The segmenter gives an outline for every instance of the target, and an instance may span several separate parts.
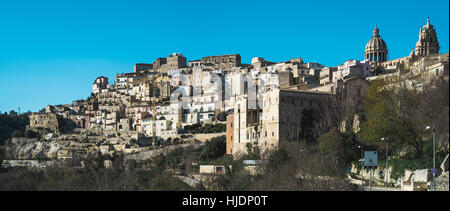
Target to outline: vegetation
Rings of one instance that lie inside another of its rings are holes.
[[[224,122],[222,121],[226,121],[227,113],[228,112],[222,112],[218,114],[217,118],[218,120]]]
[[[185,126],[184,130],[189,133],[193,134],[210,133],[219,133],[226,132],[226,124],[223,124],[220,123],[216,124],[199,124],[189,125]]]
[[[431,159],[433,155],[432,144],[432,130],[425,130],[426,125],[434,125],[436,134],[437,163],[438,165],[449,152],[449,83],[444,79],[435,79],[423,86],[424,82],[419,79],[411,79],[410,83],[396,83],[394,88],[391,82],[381,80],[373,81],[366,91],[367,96],[358,96],[349,100],[335,96],[325,113],[329,125],[332,129],[322,135],[318,140],[318,150],[325,160],[334,161],[337,166],[348,166],[353,163],[359,170],[363,164],[358,161],[361,156],[359,146],[363,146],[363,150],[375,150],[379,152],[379,166],[383,169],[385,164],[383,160],[386,155],[386,141],[381,141],[381,137],[388,141],[389,164],[393,169],[391,175],[393,179],[398,179],[404,174],[404,170],[429,169],[432,165]],[[352,133],[352,120],[356,114],[361,122],[359,133]]]
[[[226,151],[226,136],[219,136],[221,137],[216,137],[206,142],[204,146],[202,147],[200,156],[200,160],[204,161],[213,160],[220,157],[224,155]]]
[[[412,88],[402,85],[398,88],[394,89],[388,89],[385,81],[376,81],[367,89],[367,97],[364,103],[364,108],[367,113],[365,122],[363,122],[361,130],[361,139],[365,144],[375,146],[379,149],[385,151],[386,143],[379,140],[383,137],[388,138],[390,154],[398,155],[410,159],[418,159],[425,158],[430,155],[425,150],[425,146],[431,142],[430,138],[431,132],[425,130],[425,126],[433,124],[437,126],[436,130],[437,138],[440,143],[439,149],[448,152],[448,108],[449,110],[448,82],[442,80],[433,82],[422,90],[417,88]]]
[[[9,115],[5,113],[1,114],[0,112],[0,145],[3,145],[7,139],[11,138],[13,134],[13,132],[18,131],[14,134],[17,135],[15,136],[20,135],[20,137],[23,137],[24,132],[25,134],[26,125],[29,124],[29,119],[27,114],[15,115]]]
[[[40,191],[53,190],[80,190],[84,191],[95,190],[124,190],[131,191],[140,190],[171,191],[196,190],[166,171],[160,171],[165,165],[159,167],[147,168],[150,166],[158,166],[161,160],[155,159],[156,160],[140,163],[133,161],[126,161],[120,156],[112,161],[112,168],[105,168],[103,165],[103,158],[93,157],[83,160],[85,164],[85,168],[75,168],[78,164],[74,166],[66,165],[59,165],[42,169],[36,169],[16,168],[3,170],[0,174],[0,190],[36,190]],[[79,163],[75,158],[72,162]]]
[[[232,166],[231,171],[225,175],[217,176],[214,181],[214,186],[212,186],[214,190],[251,191],[286,190],[318,191],[335,190],[355,190],[355,187],[346,181],[344,168],[336,167],[336,163],[327,160],[323,160],[315,147],[311,146],[306,146],[299,142],[284,142],[279,150],[272,152],[264,164],[256,168],[259,174],[255,175],[251,175],[245,170],[241,160],[232,161]],[[300,149],[303,149],[300,154]]]
[[[341,133],[337,128],[333,128],[333,129],[326,133],[322,135],[319,139],[319,146],[318,146],[320,153],[324,155],[328,159],[333,160],[337,163],[341,163],[345,165],[350,165],[353,160],[359,160],[360,154],[357,149],[358,143],[355,135],[351,132]]]

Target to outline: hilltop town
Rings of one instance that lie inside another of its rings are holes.
[[[261,57],[254,57],[249,65],[242,63],[240,54],[206,56],[197,60],[189,60],[179,52],[157,59],[152,63],[135,63],[133,72],[117,74],[113,82],[108,77],[100,76],[93,81],[90,98],[75,100],[70,104],[47,106],[39,112],[30,114],[27,129],[29,136],[12,137],[3,166],[25,165],[40,166],[50,165],[54,161],[99,154],[113,157],[123,153],[127,159],[145,160],[174,145],[199,147],[209,140],[222,137],[226,138],[226,154],[235,159],[241,158],[256,148],[262,159],[275,150],[284,142],[297,141],[312,142],[330,130],[334,120],[341,131],[360,131],[360,115],[355,111],[346,111],[345,117],[336,119],[332,117],[343,110],[346,105],[356,105],[360,103],[371,83],[381,79],[386,80],[392,85],[414,81],[414,86],[422,86],[436,78],[448,78],[449,53],[441,53],[436,31],[429,19],[419,32],[419,39],[410,52],[405,51],[405,57],[388,60],[388,45],[381,37],[379,27],[375,27],[365,47],[361,45],[361,54],[364,60],[348,60],[333,68],[316,62],[308,62],[299,57],[282,62],[267,61]],[[223,169],[214,169],[204,171],[217,172]],[[43,159],[47,162],[36,162]]]

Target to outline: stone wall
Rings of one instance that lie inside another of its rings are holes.
[[[225,136],[226,135],[225,131],[224,133],[218,133],[202,134],[193,134],[193,137],[198,140],[202,142],[205,142],[210,139],[221,136]]]

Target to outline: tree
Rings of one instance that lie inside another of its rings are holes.
[[[226,121],[227,113],[226,112],[222,112],[218,114],[217,119],[220,121]]]
[[[433,125],[434,123],[436,134],[436,142],[438,146],[438,150],[440,150],[445,154],[449,154],[449,94],[449,84],[448,80],[442,79],[434,79],[424,87],[425,93],[418,113],[423,114],[423,120],[426,125]]]
[[[246,146],[247,152],[244,156],[243,158],[247,160],[257,160],[261,159],[261,152],[259,148],[257,143],[247,143]]]
[[[337,128],[333,128],[328,132],[322,135],[319,139],[319,144],[318,148],[320,153],[321,153],[328,158],[335,161],[336,163],[340,163],[344,165],[348,165],[354,160],[358,158],[358,150],[356,150],[357,143],[355,135],[351,132],[341,133]]]
[[[412,79],[402,82],[389,82],[380,80],[373,83],[367,90],[367,97],[364,103],[364,108],[367,113],[366,120],[362,125],[361,134],[362,141],[369,145],[376,145],[383,150],[386,144],[379,141],[382,138],[388,138],[391,146],[399,146],[399,149],[391,148],[391,150],[401,150],[405,151],[410,147],[412,150],[412,158],[424,158],[424,136],[426,135],[425,126],[431,123],[431,118],[427,112],[439,113],[440,112],[448,112],[448,95],[447,102],[439,103],[435,100],[427,100],[429,93],[433,93],[434,89],[430,89],[423,85],[424,81]],[[434,105],[438,106],[430,111],[429,108]],[[449,120],[442,117],[444,122]],[[447,103],[447,108],[444,107]],[[448,129],[448,122],[446,126]]]
[[[216,137],[206,142],[202,149],[202,151],[200,155],[200,159],[203,160],[210,160],[215,159],[225,154],[226,150],[226,136],[219,136],[221,137]]]
[[[28,115],[24,114],[18,115],[8,115],[5,111],[5,114],[0,115],[0,145],[4,144],[5,141],[11,137],[13,132],[15,131],[19,131],[24,132],[26,128],[26,125],[29,124],[29,119]],[[20,136],[23,137],[23,135]]]

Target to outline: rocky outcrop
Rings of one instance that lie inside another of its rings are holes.
[[[6,151],[6,155],[8,159],[26,160],[43,159],[58,159],[58,151],[68,147],[68,143],[60,142],[47,142],[37,141],[39,142],[34,142],[22,144],[17,145],[9,146]]]

